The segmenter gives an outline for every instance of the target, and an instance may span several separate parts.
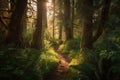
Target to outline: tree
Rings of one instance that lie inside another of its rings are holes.
[[[58,35],[59,33],[58,39],[61,40],[62,40],[62,36],[63,32],[62,33],[63,29],[63,0],[57,0],[56,2],[56,6],[57,12],[56,10],[57,15],[57,19],[55,20],[58,20],[58,30],[59,28],[58,32],[59,30]]]
[[[35,27],[35,30],[33,34],[32,47],[38,49],[42,49],[43,47],[43,42],[42,35],[43,37],[42,32],[43,28],[42,24],[43,16],[42,18],[43,12],[43,0],[37,0],[37,23]]]
[[[7,24],[5,22],[5,18],[9,16],[5,13],[8,13],[8,8],[9,8],[8,4],[9,4],[7,0],[0,0],[0,28],[3,29],[1,28],[6,28],[7,26]]]
[[[55,10],[56,6],[55,2],[57,1],[53,0],[53,38],[55,38]]]
[[[64,0],[64,24],[66,36],[66,40],[69,40],[73,38],[73,34],[70,32],[72,32],[71,21],[71,11],[70,0]]]
[[[75,5],[75,0],[70,1],[72,2],[71,5],[72,3],[71,12],[71,33],[74,38],[74,32],[73,34],[74,30],[74,23],[75,11],[75,7],[74,9]]]
[[[83,8],[83,11],[81,12],[82,24],[83,25],[82,28],[82,33],[81,42],[82,40],[81,44],[81,48],[92,48],[93,44],[92,43],[92,26],[93,26],[92,22],[93,16],[92,18],[93,14],[93,0],[89,1],[90,0],[82,0],[81,3],[81,8]]]
[[[82,36],[81,49],[88,48],[88,49],[92,49],[93,47],[94,42],[96,42],[96,40],[102,35],[104,28],[105,30],[105,25],[108,18],[109,12],[111,1],[112,0],[104,0],[102,5],[103,5],[101,12],[100,18],[97,30],[95,35],[93,35],[93,16],[94,12],[93,8],[94,10],[93,5],[93,0],[89,1],[90,0],[81,0],[81,3],[82,7],[80,7],[84,10],[82,11],[81,12],[82,19],[83,25],[82,23],[83,27],[82,25],[83,29],[82,32]]]
[[[47,28],[48,27],[47,20],[47,7],[46,6],[47,0],[44,0],[43,3],[43,24],[44,28]]]
[[[9,0],[10,2],[10,9],[13,10],[15,9],[16,3],[17,0]]]
[[[7,29],[7,28],[8,22],[7,24],[8,19],[6,19],[8,16],[8,11],[9,7],[8,4],[9,4],[7,0],[0,0],[0,38],[1,38],[0,42],[2,42],[6,33]]]
[[[110,8],[111,0],[104,0],[103,2],[103,6],[101,12],[100,18],[98,26],[98,28],[94,37],[93,38],[93,42],[95,42],[103,33],[106,23],[108,19],[109,15],[110,11],[109,13]]]
[[[27,5],[27,0],[17,0],[17,3],[16,3],[14,12],[12,13],[10,22],[8,26],[8,32],[5,39],[5,43],[10,44],[8,43],[12,43],[18,45],[22,43],[22,38],[23,28],[22,23],[22,19],[25,13]]]

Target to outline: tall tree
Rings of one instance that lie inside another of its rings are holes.
[[[101,10],[100,20],[99,21],[98,28],[96,32],[96,33],[93,38],[93,42],[94,42],[102,35],[105,28],[106,23],[108,19],[109,15],[110,11],[109,13],[110,8],[111,0],[104,0],[103,2],[103,6]]]
[[[5,41],[5,43],[13,43],[19,45],[17,44],[21,44],[22,40],[23,27],[22,24],[22,19],[25,13],[27,5],[27,0],[17,0],[17,3],[16,3],[14,12],[12,13],[10,22],[8,26],[8,31]]]
[[[73,34],[74,30],[74,23],[75,11],[75,0],[70,1],[72,2],[71,5],[72,3],[71,12],[71,33],[74,38],[74,32]]]
[[[70,32],[72,32],[71,21],[71,11],[70,0],[64,0],[64,24],[66,36],[66,40],[69,40],[73,38],[73,34]]]
[[[100,37],[104,29],[106,22],[108,18],[110,6],[111,0],[104,0],[103,3],[105,3],[101,5],[103,5],[101,12],[99,23],[99,25],[97,26],[99,26],[96,32],[95,36],[93,36],[93,28],[92,30],[93,26],[93,8],[94,10],[93,5],[93,0],[89,1],[90,0],[81,0],[81,6],[82,4],[81,9],[82,7],[83,11],[81,11],[81,15],[83,24],[82,23],[83,27],[82,25],[83,29],[82,32],[82,36],[81,49],[88,48],[90,49],[93,48],[93,45],[96,40]]]
[[[8,7],[9,2],[6,0],[0,0],[0,28],[2,28],[6,26],[7,26],[4,21],[4,18],[7,17],[9,16],[5,13],[9,13],[8,12],[9,5]]]
[[[0,41],[3,41],[5,35],[7,30],[6,31],[8,23],[6,22],[9,21],[4,18],[8,17],[8,11],[9,5],[8,7],[9,2],[6,0],[0,0],[0,36],[1,40]]]
[[[43,47],[43,38],[42,40],[43,33],[42,35],[43,30],[42,32],[43,28],[42,24],[43,16],[42,18],[43,12],[43,0],[37,0],[37,23],[35,27],[35,30],[33,34],[32,47],[38,49],[42,49]]]
[[[81,47],[82,48],[92,48],[93,44],[92,43],[92,38],[93,40],[92,35],[92,25],[93,27],[92,21],[93,17],[92,19],[93,13],[93,0],[88,1],[90,0],[81,0],[81,8],[83,8],[83,11],[81,11],[81,18],[83,19],[82,22],[82,26],[83,24],[82,29],[82,35],[81,40],[82,38]]]
[[[46,3],[47,5],[47,0],[44,0],[43,3],[43,24],[44,28],[47,28],[48,27],[47,20],[47,8]]]
[[[62,13],[63,7],[63,0],[56,0],[58,1],[57,4],[58,2],[59,12],[59,39],[62,40],[62,36],[63,24],[63,11]]]
[[[55,2],[57,1],[53,0],[53,38],[55,38],[55,10],[56,6]]]

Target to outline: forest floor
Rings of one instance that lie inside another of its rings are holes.
[[[69,69],[69,62],[70,62],[67,57],[67,55],[63,54],[59,51],[56,49],[55,50],[57,54],[58,52],[58,57],[60,61],[59,62],[57,66],[51,71],[50,71],[44,80],[65,80],[67,77],[67,73]]]

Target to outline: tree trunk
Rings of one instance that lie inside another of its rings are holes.
[[[55,38],[55,8],[56,8],[55,4],[55,0],[53,0],[53,38]]]
[[[59,40],[62,40],[62,23],[60,23],[59,30]]]
[[[45,0],[44,0],[43,5],[43,25],[45,29],[48,27],[47,20],[47,9],[46,5],[47,1]]]
[[[64,24],[66,37],[66,41],[72,39],[73,37],[72,32],[71,34],[72,30],[71,23],[70,24],[71,20],[71,16],[70,12],[71,14],[70,8],[71,8],[70,4],[70,0],[64,0]]]
[[[17,44],[15,45],[21,44],[22,40],[23,27],[22,24],[22,19],[25,13],[27,5],[27,0],[17,0],[16,7],[11,17],[11,20],[8,26],[8,31],[5,41],[5,43],[8,43],[6,44],[10,43]]]
[[[9,8],[8,4],[10,3],[6,0],[0,0],[0,32],[4,27],[4,29],[7,28],[7,23],[6,25],[4,17],[8,17],[8,11],[7,11]]]
[[[9,8],[9,5],[8,0],[0,0],[0,12],[5,10]]]
[[[92,35],[92,29],[93,23],[92,25],[93,11],[92,12],[93,1],[91,0],[92,1],[87,0],[83,0],[83,1],[82,5],[83,4],[82,8],[83,6],[83,11],[81,15],[83,19],[82,23],[83,21],[82,26],[83,24],[82,29],[83,27],[82,32],[81,46],[81,49],[87,48],[91,49],[93,47],[92,38],[93,40]]]
[[[72,27],[71,32],[71,34],[74,38],[74,32],[73,34],[74,30],[74,19],[75,15],[74,17],[75,13],[74,15],[75,8],[74,10],[75,5],[75,1],[73,0],[72,0],[72,4],[71,11],[71,29]]]
[[[10,0],[10,9],[13,10],[15,9],[16,4],[16,0]]]
[[[62,5],[63,1],[62,0],[58,0],[59,6],[59,17],[60,15],[59,21],[60,19],[59,28],[59,39],[62,40],[62,36],[63,24],[62,26],[63,22],[63,15],[62,11],[63,7],[62,9],[63,3]]]
[[[93,32],[92,28],[93,24],[92,19],[93,21],[93,1],[91,0],[92,1],[86,0],[82,0],[83,4],[82,2],[83,6],[82,4],[83,11],[81,15],[83,20],[83,28],[82,32],[83,30],[82,35],[81,49],[88,48],[89,49],[93,48],[93,45],[94,43],[101,35],[102,34],[105,27],[106,22],[108,18],[109,12],[111,1],[112,0],[104,0],[103,8],[102,8],[101,12],[101,16],[100,21],[98,26],[100,26],[98,28],[95,36],[93,36]]]
[[[111,0],[104,0],[104,2],[101,12],[100,22],[99,20],[98,28],[95,35],[93,39],[93,42],[95,42],[102,34],[104,30],[106,22],[107,22],[109,16],[109,12],[110,8]]]
[[[38,49],[42,49],[43,48],[43,44],[42,33],[43,27],[42,26],[42,22],[43,16],[42,18],[43,10],[43,0],[37,0],[37,23],[35,27],[35,32],[33,34],[32,47]]]
[[[8,0],[0,0],[0,43],[3,41],[7,31],[7,27],[8,23],[7,24],[8,20],[4,19],[4,17],[8,17],[8,11],[5,11],[9,9],[8,3],[9,4]]]

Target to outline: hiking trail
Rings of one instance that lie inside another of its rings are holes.
[[[57,66],[56,65],[56,69],[55,67],[52,71],[51,70],[44,80],[63,80],[67,77],[65,73],[69,70],[69,61],[67,57],[67,55],[61,53],[59,50],[55,49],[55,51],[58,55],[59,60],[60,60]]]

